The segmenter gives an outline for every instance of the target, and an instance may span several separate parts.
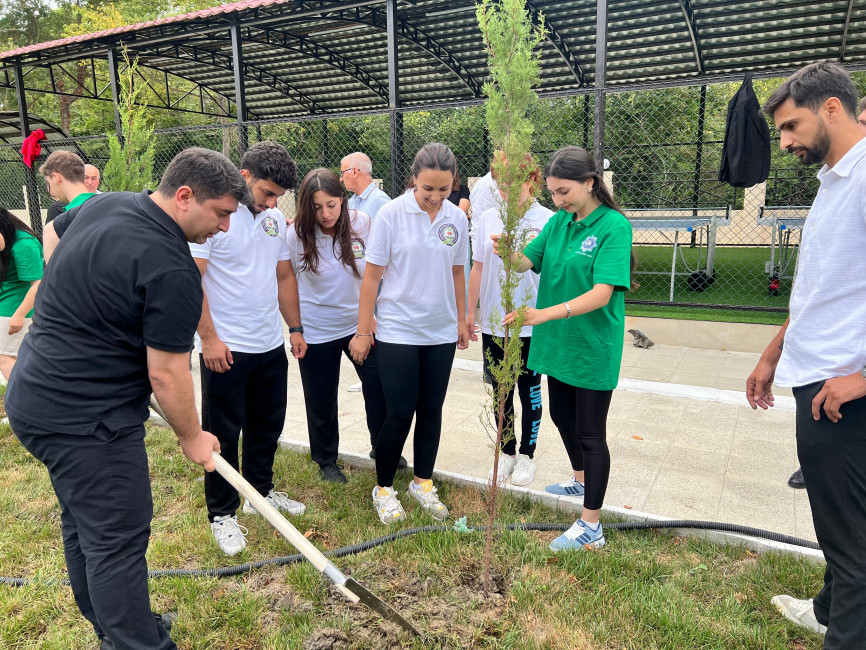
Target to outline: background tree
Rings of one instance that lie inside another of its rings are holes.
[[[501,300],[506,314],[518,308],[520,313],[516,321],[504,328],[504,337],[498,341],[504,352],[501,364],[488,359],[491,374],[497,386],[484,410],[495,419],[493,479],[488,496],[488,514],[482,583],[487,592],[491,587],[491,555],[493,522],[497,513],[498,466],[502,440],[506,430],[513,430],[506,419],[505,398],[514,387],[521,367],[521,345],[519,335],[526,303],[518,304],[514,294],[521,279],[511,259],[512,253],[523,251],[520,223],[529,205],[520,203],[519,196],[527,175],[526,156],[530,156],[533,128],[528,112],[538,99],[533,89],[541,81],[538,46],[544,35],[544,26],[534,27],[522,0],[483,0],[477,9],[477,17],[488,55],[490,79],[483,87],[488,98],[485,105],[487,125],[492,146],[504,154],[495,158],[493,168],[499,188],[506,200],[500,203],[500,214],[504,227],[500,245],[503,267],[499,277]],[[495,313],[490,319],[499,320]]]
[[[119,74],[120,93],[118,110],[120,112],[123,140],[114,135],[109,136],[109,159],[103,173],[107,189],[111,191],[140,191],[152,185],[154,164],[155,144],[153,137],[153,126],[149,124],[145,108],[137,103],[142,87],[135,84],[137,60],[131,61],[124,46],[121,55],[127,67]]]

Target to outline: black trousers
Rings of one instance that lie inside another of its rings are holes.
[[[542,416],[541,374],[526,368],[530,349],[531,337],[521,337],[521,373],[516,381],[522,409],[521,420],[521,439],[519,453],[533,458],[536,447],[537,438]],[[501,443],[501,448],[504,453],[514,456],[517,450],[514,423],[514,388],[506,395],[505,408],[506,424]],[[494,336],[482,333],[484,376],[486,382],[491,384],[496,392],[498,384],[488,370],[489,356],[498,364],[502,363],[504,352]]]
[[[339,445],[338,407],[338,393],[341,357],[344,353],[351,361],[348,346],[354,334],[328,342],[308,345],[306,355],[298,361],[304,394],[312,460],[320,465],[336,462]],[[363,365],[352,364],[361,382],[365,406],[367,427],[369,432],[371,445],[375,448],[379,433],[385,418],[385,399],[377,366],[376,348],[372,347]]]
[[[378,484],[383,487],[392,487],[402,450],[409,433],[414,415],[416,420],[414,438],[414,475],[425,480],[432,477],[441,433],[442,410],[457,344],[455,343],[425,346],[387,343],[376,341],[378,365],[388,411],[376,445],[376,467]]]
[[[156,622],[150,608],[146,558],[153,508],[143,424],[112,432],[100,423],[93,435],[73,435],[56,433],[32,426],[10,417],[10,423],[16,435],[26,449],[46,466],[61,508],[61,527],[66,563],[75,602],[98,636],[110,639],[117,648],[127,650],[177,649],[166,630]]]
[[[243,477],[264,496],[273,488],[273,461],[285,420],[287,396],[287,377],[288,363],[285,348],[281,346],[265,353],[252,353],[232,352],[234,362],[229,370],[223,373],[208,371],[200,354],[202,398],[202,427],[216,436],[220,442],[222,457],[235,468],[239,469],[238,443],[242,429]],[[215,517],[234,514],[241,502],[236,490],[216,472],[205,472],[204,482],[209,521],[213,521]]]
[[[817,620],[828,627],[823,648],[830,650],[866,650],[866,397],[841,406],[842,419],[834,425],[823,412],[817,422],[811,416],[811,402],[823,386],[822,381],[795,389],[797,450],[809,498],[817,538],[826,559],[825,584],[814,600],[814,612]]]
[[[606,422],[613,391],[600,391],[572,386],[548,376],[549,403],[551,418],[559,431],[574,471],[585,471],[585,485],[584,508],[594,510],[602,508],[610,473],[610,455],[606,440]]]

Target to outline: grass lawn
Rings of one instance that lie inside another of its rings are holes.
[[[345,602],[309,564],[265,568],[231,578],[161,578],[150,581],[153,609],[180,613],[172,634],[180,649],[237,649],[420,648],[720,649],[819,649],[822,639],[786,621],[769,602],[777,592],[802,596],[816,593],[822,583],[823,566],[786,555],[766,554],[653,532],[607,532],[608,544],[602,551],[554,554],[546,548],[556,533],[513,532],[497,534],[494,553],[498,590],[485,597],[478,582],[484,541],[480,533],[420,534],[334,562],[401,612],[427,636],[413,643],[365,608]],[[241,523],[249,528],[249,547],[236,558],[224,558],[209,535],[199,470],[184,459],[168,429],[150,427],[148,439],[155,506],[149,561],[151,569],[225,566],[295,553],[261,517],[240,514]],[[66,577],[59,531],[59,509],[43,466],[27,454],[7,427],[0,427],[0,501],[0,575],[55,581]],[[389,530],[378,522],[368,496],[376,478],[370,471],[347,468],[348,485],[340,486],[322,483],[310,458],[280,450],[276,462],[277,486],[308,505],[307,513],[293,523],[324,551],[379,536]],[[24,587],[0,586],[0,648],[91,649],[96,639],[75,607],[69,587],[42,583]],[[475,489],[439,484],[440,495],[456,517],[467,516],[469,526],[483,522],[483,495]],[[570,516],[510,495],[502,502],[501,522],[571,522]],[[434,523],[406,498],[407,528]],[[396,485],[402,493],[411,475],[400,472]]]
[[[776,307],[787,308],[790,295],[791,280],[782,280],[778,296],[770,296],[768,290],[768,278],[764,271],[764,263],[770,259],[769,247],[726,247],[720,246],[716,248],[715,264],[715,282],[703,291],[692,291],[688,285],[688,276],[676,276],[673,301],[683,303],[703,303],[717,305]],[[641,286],[627,295],[627,299],[669,301],[669,292],[672,246],[652,246],[640,245],[633,248],[638,261],[636,277]],[[680,249],[689,268],[697,268],[699,249],[686,247]],[[678,270],[685,270],[681,258],[678,262]],[[647,275],[648,271],[665,273],[665,275]],[[703,266],[706,249],[700,252]],[[679,313],[680,309],[671,309],[672,313]],[[765,318],[771,314],[760,314]],[[732,313],[749,314],[737,311]]]

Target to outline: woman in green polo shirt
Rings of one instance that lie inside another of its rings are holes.
[[[544,172],[546,183],[558,210],[535,239],[527,245],[517,264],[521,273],[531,269],[540,275],[536,308],[527,308],[523,325],[534,325],[528,367],[547,376],[551,419],[559,430],[575,475],[562,483],[547,486],[546,491],[567,496],[584,496],[584,509],[573,526],[550,545],[553,551],[601,547],[605,542],[599,516],[610,474],[610,456],[606,440],[606,421],[613,390],[618,382],[624,332],[624,294],[630,287],[632,230],[586,150],[570,145],[555,152]],[[516,319],[516,311],[505,316],[506,325]]]
[[[43,257],[41,241],[30,227],[7,210],[0,208],[0,236],[5,244],[0,252],[0,370],[7,381],[16,360],[19,347],[30,325],[34,301],[39,282],[43,274]]]

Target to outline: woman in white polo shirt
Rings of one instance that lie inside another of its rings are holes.
[[[411,168],[414,185],[406,193],[382,207],[377,215],[366,251],[366,267],[361,292],[357,331],[349,347],[355,361],[362,364],[372,350],[374,305],[377,309],[376,354],[388,412],[376,445],[377,486],[373,491],[373,501],[380,519],[386,525],[406,517],[393,485],[400,455],[415,416],[416,420],[414,439],[414,480],[409,483],[409,492],[436,520],[448,517],[448,509],[439,499],[431,479],[440,439],[442,410],[456,346],[464,350],[469,343],[465,319],[464,267],[468,254],[468,221],[464,212],[448,201],[456,168],[456,160],[450,149],[441,143],[428,143],[417,153]],[[383,283],[378,300],[376,294],[381,278]]]
[[[503,433],[497,478],[499,484],[504,485],[510,474],[514,485],[528,485],[535,478],[534,454],[542,415],[541,374],[527,368],[532,332],[532,326],[525,326],[520,329],[521,349],[521,371],[517,384],[522,409],[520,446],[518,451],[514,424],[513,387],[506,397],[506,410],[507,428]],[[502,304],[499,280],[502,261],[494,252],[491,235],[503,232],[503,224],[499,209],[495,207],[487,210],[478,217],[478,237],[473,253],[474,263],[469,280],[469,304],[475,305],[480,297],[480,321],[482,336],[485,380],[497,390],[497,385],[487,368],[489,357],[501,364],[504,352],[498,341],[505,334],[500,324],[506,313]],[[520,205],[529,205],[521,220],[518,235],[526,245],[541,232],[553,213],[532,198],[541,184],[541,171],[528,153],[525,162],[527,169],[519,197]],[[515,301],[520,305],[524,300],[527,306],[534,309],[540,280],[538,274],[521,274],[520,282],[514,293]],[[467,324],[472,340],[478,340],[474,330],[476,316],[473,308],[467,315]],[[489,480],[493,480],[493,469],[489,474]],[[501,152],[497,152],[497,157],[502,158]]]
[[[319,464],[319,475],[327,481],[345,483],[346,479],[336,463],[339,443],[337,398],[342,353],[349,354],[349,344],[356,331],[358,301],[365,267],[365,253],[371,225],[371,217],[362,211],[348,210],[346,194],[337,175],[325,168],[317,168],[308,173],[300,186],[297,215],[287,234],[291,262],[297,277],[300,303],[305,325],[304,335],[308,346],[305,357],[298,360],[303,387],[312,459]],[[361,380],[370,439],[374,446],[385,416],[385,403],[374,354],[372,350],[361,365],[355,363],[355,370]]]

